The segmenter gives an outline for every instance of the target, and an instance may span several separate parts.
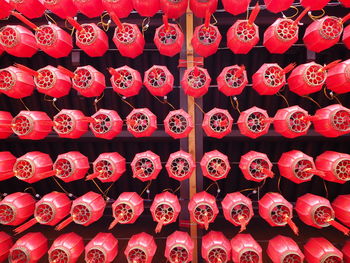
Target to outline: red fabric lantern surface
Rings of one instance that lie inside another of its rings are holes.
[[[18,99],[26,97],[32,95],[33,91],[35,87],[33,79],[31,75],[24,71],[15,67],[11,66],[0,70],[0,92],[12,98]]]
[[[347,48],[350,49],[350,27],[349,25],[345,27],[343,31],[342,41]]]
[[[300,0],[300,4],[305,8],[310,7],[311,10],[320,10],[324,8],[328,3],[331,0],[321,0],[317,1],[309,0]]]
[[[191,154],[181,150],[174,153],[170,154],[169,158],[166,164],[166,169],[168,173],[169,177],[179,181],[182,181],[190,178],[196,166]]]
[[[8,258],[9,262],[18,262],[35,263],[39,261],[47,252],[48,248],[48,242],[46,237],[42,233],[38,232],[29,233],[18,239],[11,249]]]
[[[251,108],[240,113],[240,115],[237,121],[237,124],[241,134],[249,137],[254,139],[259,137],[267,133],[269,129],[270,125],[270,124],[273,120],[273,119],[269,117],[266,111],[255,106]]]
[[[246,86],[248,84],[247,73],[244,66],[232,65],[234,66],[225,67],[217,78],[218,90],[220,91],[227,96],[233,96],[241,94],[243,90]]]
[[[155,233],[160,233],[162,229],[163,226],[176,222],[179,214],[181,210],[181,206],[179,202],[178,198],[176,195],[169,192],[162,192],[164,193],[157,194],[154,199],[150,208],[153,220],[158,223],[155,229]]]
[[[227,262],[230,260],[231,254],[231,249],[230,242],[225,236],[222,232],[214,231],[210,231],[210,232],[203,236],[202,239],[202,244],[201,253],[202,257],[206,262],[210,263]]]
[[[166,133],[175,139],[179,139],[187,137],[194,127],[193,120],[192,122],[192,117],[186,112],[182,109],[178,109],[180,110],[174,110],[169,112],[169,113],[164,120],[164,128]]]
[[[84,242],[82,237],[78,235],[73,232],[69,233],[63,234],[54,240],[54,241],[48,252],[48,261],[51,263],[61,262],[70,263],[76,263],[84,250]]]
[[[34,214],[36,200],[30,194],[26,193],[17,192],[6,196],[0,203],[0,224],[7,225],[16,226],[22,223]]]
[[[123,95],[121,96],[129,97],[137,95],[142,87],[142,79],[140,74],[138,71],[131,68],[127,66],[123,66],[116,69],[110,68],[109,67],[109,72],[110,72],[112,76],[110,80],[114,91],[117,93]]]
[[[215,181],[226,178],[231,168],[229,161],[227,156],[216,150],[212,150],[214,151],[207,152],[204,154],[201,160],[200,165],[202,170],[203,176],[204,176],[214,181]]]
[[[0,11],[0,19],[4,19],[10,16],[11,11],[13,8],[10,4],[9,0],[1,0],[0,3],[1,7],[2,7]]]
[[[164,254],[167,259],[170,263],[177,263],[179,262],[184,263],[188,263],[192,261],[193,255],[194,245],[193,241],[187,232],[176,231],[167,237],[166,242],[165,252]]]
[[[13,243],[12,237],[10,236],[4,232],[0,232],[0,262],[5,262],[5,261],[8,257],[9,252],[11,247],[12,247]]]
[[[73,0],[74,5],[77,7],[80,12],[89,18],[92,18],[100,16],[104,10],[104,7],[101,0]]]
[[[196,98],[200,97],[207,93],[210,85],[211,79],[207,70],[206,69],[195,66],[196,67],[189,68],[185,70],[183,77],[181,81],[181,85],[184,90],[185,94],[192,96]]]
[[[102,0],[102,4],[105,10],[109,13],[115,13],[118,17],[123,18],[127,18],[133,9],[133,4],[134,0],[133,1],[127,0]]]
[[[221,204],[222,204],[223,213],[226,220],[236,226],[240,226],[240,232],[244,231],[247,225],[250,221],[254,214],[252,203],[250,199],[239,192],[231,193],[226,195]]]
[[[108,140],[115,138],[122,131],[123,121],[120,117],[118,113],[114,110],[100,109],[94,115],[90,116],[97,121],[96,122],[92,122],[88,125],[96,137],[106,139],[110,139]]]
[[[335,217],[340,221],[347,226],[350,226],[350,195],[339,195],[332,203],[332,208],[333,208],[335,213]]]
[[[144,81],[143,83],[144,85],[152,95],[157,96],[164,96],[166,95],[173,90],[174,78],[174,77],[170,72],[166,66],[162,66],[154,65],[145,72],[144,77]]]
[[[44,7],[49,10],[58,16],[63,19],[65,19],[68,17],[72,17],[76,16],[78,10],[74,3],[73,4],[73,0],[44,0],[43,3]]]
[[[264,180],[268,177],[273,178],[274,174],[272,171],[272,164],[266,154],[254,151],[249,151],[249,152],[241,156],[239,167],[241,170],[246,180],[258,182],[260,182]]]
[[[342,250],[343,255],[344,259],[344,262],[346,263],[350,262],[350,242],[348,241],[347,241],[344,246]]]
[[[241,263],[245,262],[254,263],[262,263],[262,249],[260,246],[254,239],[250,234],[238,234],[231,240],[232,254],[232,261],[236,263],[237,262]]]
[[[193,195],[193,196],[189,202],[188,207],[188,209],[190,213],[191,218],[198,224],[203,227],[207,230],[209,226],[210,223],[214,222],[219,212],[218,208],[216,204],[216,200],[214,196],[204,191],[203,191]]]
[[[176,19],[182,16],[186,11],[188,4],[188,0],[160,0],[160,8],[163,12],[165,14],[170,18],[172,18]]]
[[[286,226],[287,224],[293,230],[294,234],[298,235],[298,228],[292,220],[293,214],[293,205],[286,200],[281,194],[271,192],[264,195],[259,201],[259,214],[269,225],[274,227],[279,226]]]
[[[13,117],[10,112],[4,111],[0,111],[0,139],[5,139],[9,137],[13,133],[12,129],[11,124]]]
[[[264,0],[264,4],[266,5],[266,9],[271,12],[276,13],[278,13],[287,10],[293,4],[294,0]]]
[[[285,263],[289,262],[300,263],[304,262],[304,256],[297,243],[292,239],[288,237],[280,235],[277,236],[269,240],[267,251],[267,253],[269,257],[273,263]]]
[[[315,195],[308,193],[298,198],[296,204],[295,209],[301,221],[310,226],[321,229],[322,228],[327,227],[331,225],[348,236],[350,230],[341,224],[335,221],[335,213],[328,200],[320,196]]]
[[[216,11],[218,3],[218,0],[189,0],[189,6],[193,13],[196,17],[204,18],[207,14],[208,13],[212,14],[213,13]]]
[[[132,5],[134,8],[141,16],[150,17],[154,16],[159,10],[160,8],[160,1],[158,0],[142,1],[144,0],[132,0]],[[119,17],[121,17],[120,15]]]
[[[110,233],[102,233],[100,232],[86,245],[85,250],[85,262],[90,263],[102,262],[105,263],[111,263],[116,257],[118,253],[118,240]]]
[[[97,177],[100,181],[105,182],[114,182],[118,180],[123,174],[126,170],[126,162],[125,158],[118,153],[116,152],[111,152],[107,153],[104,153],[100,154],[93,164],[93,174],[88,175],[85,180],[91,180]]]
[[[162,168],[162,166],[161,161],[159,156],[151,151],[147,151],[140,153],[136,154],[132,162],[131,161],[131,166],[133,174],[133,178],[136,178],[144,182],[156,179],[160,172]]]
[[[324,172],[324,176],[323,179],[329,181],[343,184],[350,180],[350,155],[348,154],[331,151],[326,151],[317,157],[315,163],[318,170]]]
[[[123,192],[123,193],[119,195],[118,199],[112,204],[112,208],[114,220],[109,226],[109,230],[110,230],[119,223],[120,224],[133,224],[139,217],[142,214],[144,210],[144,206],[142,197],[141,197],[135,192]]]
[[[332,243],[322,237],[317,237],[319,238],[310,238],[306,244],[304,246],[304,251],[305,257],[307,262],[311,263],[326,262],[330,262],[339,263],[343,262],[343,256],[342,252],[332,245]]]
[[[328,70],[328,72],[326,82],[327,88],[336,93],[342,94],[350,91],[350,59],[349,59],[338,64],[332,68]]]
[[[133,109],[130,113],[126,118],[127,129],[133,136],[137,138],[142,137],[148,137],[152,135],[153,133],[157,128],[157,117],[147,108],[141,108],[137,109]]]
[[[13,167],[16,162],[16,157],[11,153],[7,151],[4,151],[0,152],[0,181],[2,181],[10,178],[14,175],[12,173]]]
[[[339,0],[339,1],[344,7],[349,8],[350,6],[350,1],[348,0]]]
[[[229,112],[225,109],[213,108],[213,109],[206,113],[203,118],[202,127],[205,132],[207,136],[216,138],[220,139],[232,132],[233,119]]]
[[[326,137],[337,137],[346,134],[350,133],[350,109],[346,108],[339,104],[334,104],[317,110],[312,120],[316,131],[320,134]]]
[[[252,0],[241,0],[243,1],[237,0],[222,0],[222,3],[225,10],[230,13],[234,15],[239,15],[237,14],[245,13],[247,10],[251,1]]]
[[[11,125],[13,132],[21,139],[39,140],[45,138],[52,130],[52,122],[49,116],[45,112],[37,111],[21,111],[18,115],[13,118]]]
[[[44,13],[45,12],[45,8],[43,4],[43,1],[39,0],[30,0],[26,1],[18,0],[9,0],[10,5],[19,12],[21,13],[30,19],[37,18],[41,17]]]
[[[84,155],[77,151],[71,151],[66,153],[58,155],[57,159],[53,165],[53,170],[56,171],[55,176],[67,183],[73,181],[78,180],[84,178],[90,167],[88,158]]]
[[[157,249],[157,246],[154,240],[153,236],[150,235],[144,232],[140,233],[132,236],[129,240],[126,248],[124,252],[125,255],[128,263],[151,263]]]

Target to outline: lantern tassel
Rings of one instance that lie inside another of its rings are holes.
[[[194,66],[194,73],[195,77],[198,77],[200,73],[198,67],[196,66]]]
[[[317,118],[319,117],[315,116],[307,115],[309,116],[302,117],[301,121],[302,119],[304,122],[315,121],[319,119]]]
[[[350,13],[349,13],[341,19],[341,23],[343,24],[350,19]]]
[[[241,77],[242,76],[244,71],[245,71],[245,66],[244,65],[240,66],[240,68],[234,73],[234,77],[237,78]]]
[[[110,224],[108,229],[110,230],[114,228],[120,221],[124,215],[123,213],[120,213],[117,218],[115,218],[113,222]]]
[[[84,30],[84,29],[75,19],[71,17],[67,17],[67,21],[78,31],[80,32]]]
[[[157,223],[157,225],[155,229],[155,233],[160,233],[164,224],[164,218],[160,218],[162,219]]]
[[[53,170],[49,171],[39,174],[40,178],[43,179],[54,176],[57,174],[57,170]]]
[[[308,12],[310,9],[310,7],[308,7],[304,9],[302,13],[300,13],[300,15],[294,20],[293,25],[293,26],[297,26],[298,24],[301,20]]]
[[[95,172],[87,176],[86,175],[85,181],[87,181],[97,178],[99,175],[100,177],[101,171],[97,171],[99,172]]]
[[[64,74],[72,78],[75,78],[76,74],[73,72],[59,65],[57,68]]]
[[[208,214],[205,214],[203,220],[204,218],[204,224],[205,230],[208,230],[209,226],[209,219],[207,215]]]
[[[263,169],[262,167],[261,172],[271,178],[273,178],[275,174],[271,170],[264,168]]]
[[[265,123],[272,123],[274,120],[274,118],[268,118],[270,117],[263,119],[262,118],[262,122]]]
[[[295,68],[296,64],[297,63],[292,63],[290,64],[283,69],[280,74],[280,75],[284,75],[291,71],[291,70]]]
[[[240,224],[240,229],[239,233],[244,232],[242,231],[246,230],[247,223],[248,223],[242,215],[239,215],[238,217]]]
[[[169,30],[168,15],[166,14],[164,14],[163,17],[162,17],[165,30],[168,31]]]
[[[85,118],[81,119],[81,121],[86,122],[93,123],[97,123],[98,122],[95,118],[91,117],[83,117]]]
[[[55,229],[56,231],[60,231],[61,230],[67,226],[71,223],[73,222],[73,218],[71,216],[69,217],[56,226]]]
[[[336,60],[332,62],[325,66],[320,69],[319,68],[319,72],[323,72],[330,69],[335,66],[340,62],[342,61],[340,60]]]
[[[23,232],[33,226],[37,223],[38,223],[37,219],[35,217],[31,219],[25,223],[18,227],[13,230],[16,234],[19,234]]]
[[[123,31],[124,29],[123,25],[118,17],[114,12],[110,12],[110,16],[119,29]]]
[[[348,228],[337,222],[333,219],[332,219],[327,222],[338,230],[344,233],[344,235],[348,236],[350,231]]]
[[[326,177],[325,172],[315,169],[309,168],[307,168],[303,170],[305,172],[320,176],[321,177],[325,177],[325,175]]]
[[[21,64],[15,63],[14,66],[28,73],[33,76],[38,78],[40,74],[41,73],[39,73],[36,71],[32,69]]]
[[[299,230],[297,226],[296,225],[288,215],[287,219],[287,223],[290,228],[291,228],[295,235],[299,235]]]
[[[249,17],[248,21],[248,25],[252,26],[253,25],[255,20],[256,20],[257,16],[258,15],[260,11],[260,7],[258,3],[259,2],[257,2],[252,12]]]
[[[34,30],[36,31],[40,30],[38,26],[37,26],[26,18],[21,14],[19,12],[13,11],[10,13],[25,24],[30,27]]]
[[[206,29],[209,28],[211,14],[209,10],[210,9],[207,9],[205,19],[205,27]]]

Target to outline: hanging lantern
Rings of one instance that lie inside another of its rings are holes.
[[[116,93],[123,95],[121,96],[129,97],[133,96],[138,95],[140,90],[142,87],[142,79],[140,74],[138,71],[131,68],[127,66],[123,66],[116,69],[110,68],[109,67],[109,71],[112,76],[110,79],[113,89]]]
[[[216,11],[218,3],[218,0],[190,0],[189,2],[189,6],[195,16],[201,18],[205,18],[207,14],[208,13],[212,14]]]
[[[339,0],[339,1],[344,7],[349,8],[350,6],[350,1],[348,0]]]
[[[304,251],[305,257],[307,262],[312,263],[325,262],[330,262],[339,263],[343,262],[343,256],[342,252],[332,245],[332,243],[322,237],[317,237],[319,238],[310,238],[306,244],[304,246]]]
[[[203,236],[202,239],[202,247],[201,251],[202,257],[206,262],[211,263],[216,263],[220,262],[225,263],[230,261],[231,253],[231,247],[230,242],[225,236],[222,232],[214,231],[210,231],[210,232]]]
[[[34,214],[35,206],[36,201],[30,194],[26,193],[17,192],[12,194],[8,195],[0,201],[0,224],[14,226],[21,224]]]
[[[246,263],[244,262],[255,263],[262,263],[262,249],[260,246],[254,239],[250,234],[238,234],[231,240],[232,254],[232,261],[235,262]]]
[[[328,73],[326,81],[327,88],[336,93],[341,94],[349,92],[350,90],[349,85],[350,87],[350,59],[349,59],[338,64],[332,68],[328,70]]]
[[[321,229],[322,228],[327,227],[331,225],[348,236],[350,230],[341,224],[335,221],[335,214],[333,209],[329,201],[323,197],[311,194],[308,193],[298,198],[296,204],[295,209],[301,221],[310,226]]]
[[[170,154],[169,158],[166,164],[166,169],[168,173],[169,177],[179,181],[183,181],[190,178],[196,166],[191,154],[181,150],[174,153]]]
[[[5,19],[10,16],[11,12],[13,8],[10,4],[11,3],[7,0],[0,0],[0,4],[2,8],[1,7],[0,14],[0,19]]]
[[[311,10],[320,10],[324,8],[330,1],[331,0],[320,0],[316,1],[310,0],[300,0],[300,4],[305,8],[310,7]]]
[[[226,195],[221,204],[222,204],[223,213],[226,220],[236,226],[240,226],[240,232],[244,231],[247,225],[250,221],[254,214],[252,203],[250,199],[239,192],[230,193]]]
[[[156,179],[160,172],[162,168],[162,166],[161,161],[159,156],[151,151],[147,151],[140,153],[136,154],[131,164],[131,166],[133,174],[133,178],[136,178],[144,182]]]
[[[152,135],[153,133],[157,128],[157,117],[147,108],[141,108],[137,109],[133,109],[130,114],[126,117],[127,130],[135,137],[137,138],[142,137],[148,137]]]
[[[227,46],[233,53],[238,54],[247,54],[259,41],[259,28],[254,22],[260,10],[260,6],[257,3],[254,9],[250,15],[248,20],[237,20],[229,29],[227,33]]]
[[[55,176],[67,183],[78,180],[84,178],[89,169],[89,162],[88,158],[84,155],[77,151],[71,151],[66,153],[58,155],[57,159],[53,165],[53,170],[56,171]]]
[[[17,240],[10,250],[10,253],[8,257],[9,262],[13,263],[17,262],[34,263],[38,262],[47,252],[48,248],[48,242],[46,237],[42,233],[38,232],[33,232],[25,235]]]
[[[153,236],[150,235],[144,232],[140,233],[132,236],[129,240],[126,248],[124,252],[125,255],[128,263],[151,263],[156,251],[157,247],[157,246],[154,240]]]
[[[92,18],[100,16],[104,10],[104,7],[101,0],[73,0],[73,2],[74,4],[81,13],[89,18]]]
[[[298,228],[292,220],[293,214],[293,205],[286,200],[281,194],[271,192],[264,195],[259,201],[259,214],[269,225],[274,227],[279,226],[285,226],[288,225],[293,231],[297,236],[299,232]]]
[[[0,232],[0,262],[5,262],[5,261],[8,257],[10,249],[13,245],[13,241],[11,236],[10,236],[4,232]]]
[[[178,198],[176,195],[169,192],[162,192],[164,193],[157,194],[154,199],[150,208],[153,220],[158,223],[155,229],[155,233],[160,233],[162,229],[163,226],[172,223],[176,222],[179,214],[181,210],[181,206],[179,202]]]
[[[340,221],[347,226],[350,226],[350,195],[339,195],[332,203],[332,208],[333,208],[335,213],[335,217]]]
[[[186,11],[188,4],[188,0],[160,0],[160,8],[164,14],[165,14],[170,18],[176,19],[182,16]]]
[[[35,85],[32,76],[26,72],[16,67],[11,66],[0,70],[0,92],[12,98],[18,99],[26,97],[32,95]]]
[[[225,109],[213,108],[213,109],[206,113],[203,118],[202,127],[207,136],[216,138],[220,139],[232,132],[233,119],[229,112]]]
[[[216,150],[212,150],[214,151],[206,152],[202,158],[200,163],[203,175],[204,176],[214,181],[215,181],[226,178],[231,168],[230,165],[229,161],[227,156]]]
[[[63,19],[65,19],[68,17],[72,17],[76,16],[78,10],[77,9],[77,8],[73,2],[73,0],[44,0],[43,3],[46,9],[50,10],[53,13]]]
[[[344,262],[350,262],[350,242],[348,241],[347,241],[344,246],[342,250],[343,255],[344,259]]]
[[[69,233],[63,234],[54,240],[54,241],[48,252],[48,261],[51,263],[61,262],[64,263],[76,263],[84,250],[84,242],[82,237],[78,235],[73,232]]]
[[[119,153],[115,152],[111,152],[107,153],[104,153],[100,154],[93,164],[93,174],[88,175],[85,180],[91,180],[95,178],[97,178],[102,182],[114,182],[118,180],[123,174],[126,170],[126,162],[125,158],[120,155]]]
[[[164,254],[167,259],[169,263],[188,263],[192,261],[194,246],[193,240],[191,238],[187,232],[176,231],[167,237],[166,242],[165,252]]]
[[[237,121],[237,124],[241,134],[242,134],[249,137],[254,139],[259,137],[267,133],[269,129],[270,125],[270,124],[273,120],[273,118],[269,118],[269,117],[266,111],[257,107],[253,107],[240,113],[240,115]]]
[[[197,98],[202,96],[208,92],[209,86],[211,82],[211,79],[207,70],[206,69],[195,66],[194,67],[186,69],[183,76],[181,83],[181,85],[186,95],[192,96],[196,98]]]
[[[132,5],[135,10],[139,13],[139,15],[147,17],[151,17],[153,16],[159,11],[160,7],[160,1],[158,0],[142,1],[144,0],[132,0]],[[125,0],[129,2],[131,1]],[[120,17],[122,16],[117,15]]]
[[[45,8],[42,1],[38,0],[28,0],[24,1],[20,0],[9,0],[10,5],[19,12],[23,14],[30,19],[37,18],[41,17],[44,13],[45,12]]]
[[[162,66],[154,65],[144,73],[144,81],[143,83],[144,85],[152,95],[157,96],[166,96],[169,92],[173,90],[174,78],[172,74],[169,71],[166,66]]]
[[[264,4],[266,5],[266,9],[271,12],[274,13],[278,13],[287,10],[293,4],[294,0],[264,0]]]
[[[143,212],[144,210],[144,206],[142,197],[141,197],[135,192],[123,192],[123,193],[119,195],[118,199],[112,204],[112,208],[114,220],[109,226],[109,230],[110,230],[115,227],[118,223],[121,224],[133,224],[139,217]]]
[[[90,122],[89,126],[95,136],[96,137],[106,139],[110,139],[108,140],[115,138],[122,131],[123,121],[120,117],[118,113],[114,110],[100,109],[94,115],[90,116],[97,121],[95,122]]]
[[[9,137],[13,133],[11,124],[12,122],[13,117],[10,112],[4,111],[0,111],[0,139],[5,139]]]
[[[102,0],[102,4],[104,9],[109,13],[115,13],[118,17],[123,18],[125,18],[129,16],[133,9],[133,4],[134,0],[130,1],[131,0]]]
[[[264,180],[268,177],[272,178],[274,177],[274,173],[272,171],[272,164],[266,154],[254,151],[250,151],[244,155],[242,155],[240,160],[239,167],[241,170],[246,180],[258,182],[260,182]]]
[[[248,83],[247,73],[244,66],[241,66],[235,65],[233,66],[225,67],[217,78],[218,90],[227,96],[233,96],[241,94],[243,90],[246,86]]]
[[[216,200],[214,196],[204,191],[203,191],[193,195],[193,196],[189,202],[188,207],[192,220],[201,226],[208,230],[209,224],[215,221],[215,219],[219,212],[218,208],[216,204]]]
[[[267,253],[269,257],[272,261],[274,263],[287,263],[289,262],[300,263],[304,262],[304,256],[296,242],[292,239],[288,237],[280,235],[277,236],[269,240],[267,251]]]
[[[298,106],[293,106],[287,108],[279,109],[274,117],[274,121],[273,122],[275,131],[285,137],[290,138],[295,138],[301,136],[306,135],[311,125],[311,117],[308,112]]]
[[[11,153],[7,151],[4,151],[0,152],[0,181],[2,181],[10,178],[14,175],[12,173],[13,167],[16,162],[16,157]]]
[[[248,8],[251,1],[252,0],[222,0],[222,3],[225,10],[229,13],[236,16],[236,15],[241,14],[246,12]]]
[[[345,27],[343,31],[342,41],[346,47],[346,48],[350,49],[350,27],[349,25]]]
[[[90,263],[96,263],[100,262],[107,263],[111,263],[116,257],[118,253],[118,240],[110,233],[102,233],[100,232],[86,245],[85,250],[85,262]]]
[[[194,127],[193,120],[192,122],[192,117],[186,112],[182,109],[178,109],[180,110],[176,110],[170,111],[166,118],[164,120],[164,126],[165,132],[173,138],[175,139],[179,139],[188,137],[188,136]]]

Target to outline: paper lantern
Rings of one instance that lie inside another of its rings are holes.
[[[344,262],[350,262],[350,242],[348,241],[347,241],[344,246],[342,250],[343,255],[344,259]]]
[[[229,161],[227,156],[216,150],[212,150],[214,151],[206,152],[204,155],[201,160],[200,165],[202,170],[203,176],[204,176],[214,181],[215,181],[226,178],[231,168]]]
[[[181,150],[174,153],[170,154],[169,158],[166,164],[166,169],[168,173],[169,177],[179,181],[182,181],[190,178],[196,166],[191,154],[188,153]]]
[[[142,87],[142,79],[140,74],[138,71],[131,68],[127,66],[123,66],[116,69],[110,68],[109,67],[109,71],[112,76],[110,80],[114,91],[117,93],[123,95],[121,96],[129,97],[137,95]]]
[[[231,240],[232,254],[232,261],[236,263],[241,263],[245,262],[254,263],[262,263],[262,250],[260,246],[254,239],[250,234],[238,234]]]
[[[293,4],[294,0],[264,0],[264,4],[266,5],[266,9],[271,12],[276,13],[278,13],[287,10]]]
[[[54,263],[58,262],[63,263],[76,263],[84,250],[84,242],[82,237],[78,235],[73,232],[69,233],[63,234],[54,240],[54,241],[48,252],[48,259],[50,263]]]
[[[233,119],[229,112],[225,109],[213,108],[213,109],[206,113],[203,118],[202,127],[207,136],[216,138],[220,139],[232,132]]]
[[[132,0],[132,5],[133,7],[141,16],[150,17],[154,16],[159,10],[160,8],[160,1],[158,0],[142,1],[144,0]],[[127,1],[129,0],[125,0]]]
[[[9,252],[11,247],[12,247],[13,243],[12,237],[10,236],[4,232],[0,232],[0,262],[5,262],[5,261],[8,257]]]
[[[11,11],[13,8],[10,4],[8,0],[1,0],[0,3],[1,7],[2,7],[0,11],[0,19],[5,19],[10,16],[11,12]]]
[[[196,17],[204,18],[206,15],[208,13],[212,14],[213,13],[216,11],[218,3],[218,0],[189,0],[189,6],[193,13]]]
[[[44,13],[45,12],[45,8],[42,1],[38,0],[28,0],[24,1],[18,0],[9,0],[10,5],[19,12],[23,14],[30,19],[37,18],[41,17]]]
[[[246,180],[258,182],[260,182],[264,180],[268,177],[273,178],[274,174],[272,171],[272,164],[266,154],[254,151],[249,151],[249,152],[241,156],[240,162],[239,163],[239,167],[243,174]]]
[[[245,13],[247,10],[251,1],[252,0],[222,0],[222,3],[225,10],[230,13],[234,15],[239,15],[237,14]]]
[[[350,60],[346,60],[338,64],[332,68],[328,70],[328,72],[326,82],[327,88],[336,93],[341,94],[346,93],[350,91],[349,84],[350,86]]]
[[[167,237],[166,242],[165,252],[164,254],[167,259],[170,263],[188,263],[192,261],[193,256],[194,244],[191,238],[187,232],[176,231]]]
[[[244,66],[241,66],[235,65],[233,66],[225,67],[217,78],[217,80],[218,90],[227,96],[233,96],[241,94],[243,90],[246,86],[248,83],[247,73]]]
[[[196,98],[200,97],[207,93],[210,85],[211,79],[207,70],[206,69],[195,66],[196,67],[189,68],[185,70],[183,77],[181,81],[181,85],[184,90],[185,94],[192,96]]]
[[[176,19],[182,16],[186,11],[188,4],[188,0],[160,0],[160,8],[163,12],[165,14],[170,18],[172,18]]]
[[[89,18],[92,18],[100,16],[104,10],[104,7],[101,0],[73,0],[74,5],[76,6],[81,13]]]
[[[304,246],[304,251],[305,257],[307,262],[311,263],[326,262],[324,263],[330,262],[339,263],[343,262],[343,255],[340,250],[339,250],[334,246],[329,241],[322,237],[317,237],[319,238],[310,238],[306,244]]]
[[[144,85],[152,95],[157,96],[164,96],[168,94],[169,92],[173,90],[174,78],[173,76],[167,68],[166,66],[162,66],[154,65],[149,69],[145,72],[144,79],[143,85],[144,83]]]
[[[183,138],[188,137],[188,136],[194,127],[193,120],[192,122],[192,117],[186,112],[182,109],[178,109],[180,110],[174,110],[169,112],[169,113],[164,120],[164,126],[165,132],[173,138],[175,139],[179,139]]]
[[[155,229],[155,233],[160,233],[162,229],[163,226],[176,222],[179,214],[181,210],[181,206],[177,196],[176,195],[169,192],[162,192],[164,193],[157,194],[154,199],[150,208],[153,220],[158,223]]]
[[[154,240],[153,236],[150,235],[144,232],[140,233],[132,236],[129,240],[126,248],[124,252],[125,255],[128,263],[151,263],[157,249],[157,246]]]
[[[101,262],[106,263],[111,263],[116,257],[118,253],[118,240],[110,233],[102,233],[100,232],[86,245],[85,250],[85,262],[90,263],[97,263]]]
[[[13,117],[12,116],[10,112],[4,111],[0,111],[0,139],[5,139],[9,137],[13,133],[12,129],[12,125],[11,125]]]
[[[350,155],[348,154],[331,151],[326,151],[317,157],[315,163],[318,170],[323,171],[324,175],[323,179],[329,181],[343,184],[350,180]]]
[[[188,209],[190,213],[190,215],[194,222],[195,222],[206,229],[207,230],[209,226],[210,223],[214,222],[219,212],[218,208],[216,204],[216,200],[214,196],[204,191],[192,195],[194,196],[190,199],[188,206]]]
[[[0,70],[0,92],[12,98],[18,99],[26,97],[32,95],[33,91],[35,87],[33,79],[31,75],[24,71],[15,67],[11,66]]]
[[[89,126],[95,136],[96,137],[110,140],[111,139],[115,138],[122,130],[123,125],[123,121],[120,117],[118,113],[114,110],[100,109],[94,115],[90,116],[97,121],[95,122],[90,122]]]
[[[147,108],[141,108],[137,109],[133,109],[130,113],[126,118],[127,129],[133,136],[137,138],[142,137],[148,137],[152,135],[153,133],[157,128],[157,117]]]
[[[339,195],[332,203],[332,208],[333,208],[335,213],[335,217],[340,221],[347,226],[350,226],[350,195]]]
[[[125,18],[128,17],[133,9],[133,4],[134,0],[130,1],[131,0],[102,0],[102,4],[104,9],[109,13],[113,13],[119,17],[121,18]]]
[[[267,249],[267,253],[269,257],[272,261],[274,263],[286,263],[291,262],[296,263],[300,263],[304,262],[304,256],[299,247],[297,243],[292,239],[288,237],[280,235],[277,236],[269,240],[268,246]]]
[[[309,7],[310,7],[311,10],[320,10],[324,8],[328,3],[331,0],[321,0],[317,1],[309,0],[300,0],[300,3],[304,8]]]
[[[162,168],[162,166],[161,161],[159,156],[151,151],[147,151],[140,153],[136,154],[132,162],[131,161],[131,166],[133,174],[133,178],[136,178],[144,182],[147,181],[156,179],[160,172]]]
[[[63,19],[65,19],[68,17],[72,17],[76,16],[78,10],[77,9],[77,8],[73,2],[73,0],[44,0],[43,3],[44,7],[49,10],[58,16]]]
[[[0,152],[0,181],[2,181],[10,178],[14,175],[12,173],[13,167],[16,162],[16,157],[9,152],[7,151],[4,151]]]
[[[204,260],[209,263],[213,263],[222,262],[227,263],[230,259],[231,253],[231,249],[230,242],[225,236],[222,232],[214,231],[210,231],[210,232],[203,236],[202,239],[202,244],[201,253]]]

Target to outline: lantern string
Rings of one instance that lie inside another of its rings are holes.
[[[215,25],[219,22],[218,21],[214,15],[213,13],[212,16],[212,17],[214,21],[214,22],[210,24]]]
[[[57,23],[49,14],[45,12],[44,14],[46,19],[49,24],[52,23],[56,25],[57,25]]]
[[[237,97],[233,96],[235,97],[230,97],[230,102],[233,108],[239,112],[237,113],[241,113],[241,112],[239,108],[239,103]]]
[[[135,109],[135,108],[131,103],[126,100],[126,98],[117,93],[118,95],[119,97],[120,95],[121,100],[128,105],[133,109]]]
[[[322,108],[319,103],[310,97],[306,95],[302,96],[302,97],[307,99],[311,101],[315,104],[321,109]]]
[[[276,95],[282,98],[286,104],[287,106],[288,107],[289,107],[289,103],[286,97],[279,92],[277,92]]]
[[[31,111],[29,109],[24,102],[22,98],[19,99],[27,111]]]
[[[75,199],[75,196],[68,192],[58,181],[55,177],[51,177],[62,191],[67,195],[69,196],[73,196]]]
[[[104,96],[104,92],[98,97],[96,97],[93,104],[96,112],[98,111],[98,103],[102,100]]]
[[[108,13],[109,12],[103,12],[105,13],[100,16],[101,21],[96,25],[101,25],[103,29],[103,30],[107,32],[109,30],[111,22],[111,19]],[[109,16],[107,23],[104,22],[104,18],[107,16]]]
[[[109,199],[109,197],[107,196],[110,190],[114,185],[116,181],[114,181],[105,191],[103,196],[105,199]]]
[[[68,22],[69,21],[65,20],[65,28],[69,30],[70,31],[71,31],[70,35],[73,36],[75,29],[72,25],[71,28],[68,24]]]
[[[320,11],[323,12],[319,15],[313,15],[311,10],[310,12],[309,10],[308,15],[313,21],[317,21],[315,20],[322,18],[325,14],[325,10],[323,9]]]
[[[49,99],[47,98],[47,94],[45,94],[44,97],[44,101],[51,102],[52,102],[52,106],[59,112],[60,112],[60,110],[55,103],[57,100],[57,98]]]
[[[329,196],[329,194],[328,189],[326,183],[324,179],[323,178],[323,183],[325,191],[326,197],[327,200]]]
[[[144,36],[144,32],[148,30],[150,23],[151,20],[150,17],[147,17],[143,19],[142,24],[142,33]]]
[[[205,114],[204,110],[203,109],[200,105],[195,102],[194,103],[199,110],[204,114]]]
[[[294,6],[290,6],[291,9],[294,9],[295,13],[294,14],[290,16],[286,16],[283,12],[281,12],[284,18],[289,19],[291,19],[295,17],[299,14],[299,10],[298,8]]]
[[[181,182],[180,181],[180,185],[174,190],[170,188],[167,188],[162,191],[163,192],[169,191],[173,193],[174,194],[180,190],[181,186]]]
[[[216,199],[221,191],[220,187],[217,181],[215,181],[209,185],[205,190],[206,192],[214,185],[216,185],[217,189],[217,192]]]
[[[98,184],[94,179],[91,179],[91,180],[99,191],[103,196],[104,198],[104,192],[103,191]]]
[[[141,198],[142,196],[146,190],[148,190],[152,182],[152,180],[150,180],[147,184],[145,188],[144,188],[140,194]]]
[[[328,94],[326,88],[326,87],[325,85],[323,91],[326,98],[330,100],[336,100],[338,104],[342,105],[342,104],[338,97],[333,94],[333,92],[330,92],[328,96]]]
[[[167,101],[167,99],[161,100],[156,96],[152,94],[153,97],[157,99],[160,103],[169,105],[173,110],[177,110],[176,109],[172,104]]]
[[[280,186],[281,181],[281,177],[280,175],[278,179],[277,186],[278,192],[282,194]]]
[[[34,196],[37,196],[37,193],[35,189],[33,188],[35,187],[29,187],[25,188],[23,192],[28,192],[26,191],[30,190]]]

